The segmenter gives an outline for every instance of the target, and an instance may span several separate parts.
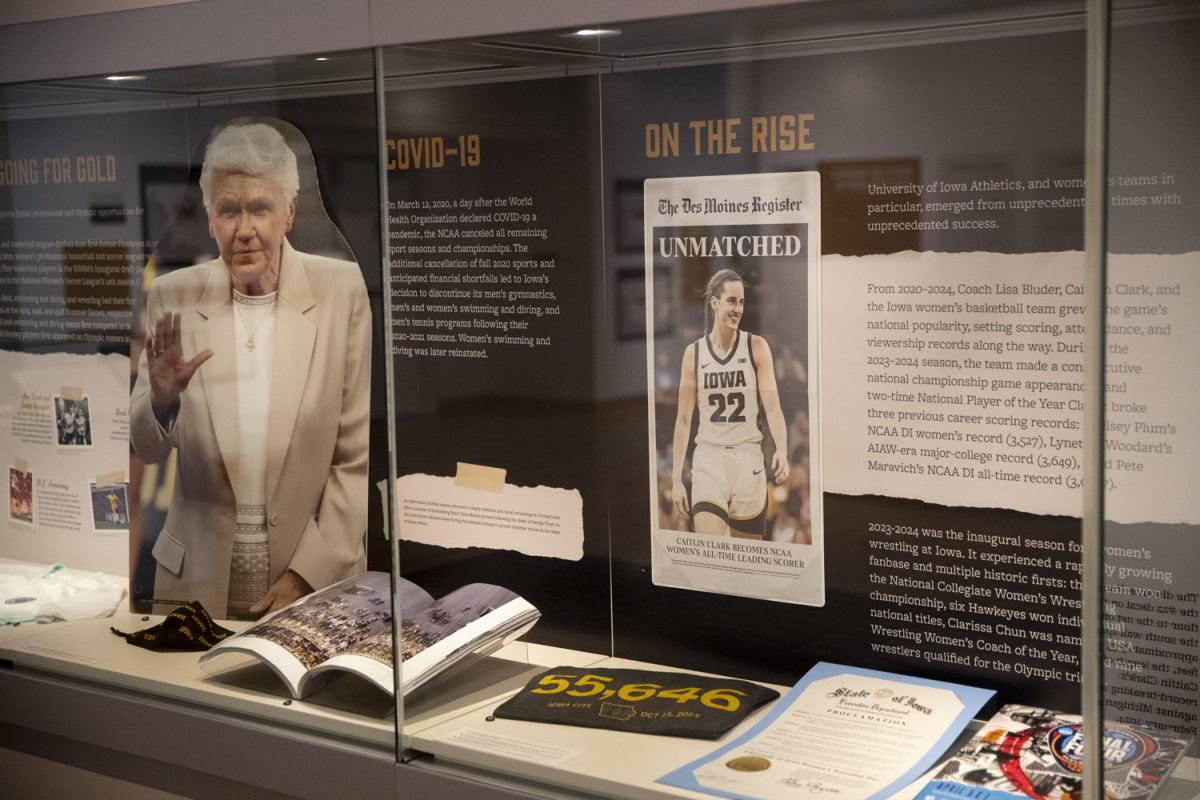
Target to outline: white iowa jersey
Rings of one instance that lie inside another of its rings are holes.
[[[751,347],[751,334],[738,329],[733,347],[724,359],[714,356],[708,336],[698,339],[695,346],[696,358],[698,431],[695,439],[699,443],[728,447],[763,441],[758,421],[759,409],[756,370]]]

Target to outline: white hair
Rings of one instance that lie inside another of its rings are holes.
[[[265,124],[231,125],[221,130],[208,144],[201,172],[200,183],[205,210],[211,213],[211,194],[214,177],[222,173],[240,173],[274,180],[280,186],[286,202],[290,204],[296,197],[299,189],[299,180],[296,156],[278,131]]]

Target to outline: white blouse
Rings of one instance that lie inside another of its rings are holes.
[[[238,458],[238,485],[233,487],[237,503],[237,522],[234,536],[229,595],[229,616],[246,616],[249,607],[259,600],[268,588],[270,571],[268,530],[266,524],[266,462],[277,293],[259,296],[248,296],[234,290],[234,330],[239,443]]]

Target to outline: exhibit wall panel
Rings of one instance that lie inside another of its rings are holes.
[[[402,78],[388,79],[385,167],[387,171],[390,329],[395,405],[396,516],[400,573],[437,596],[474,581],[503,585],[543,612],[530,641],[591,652],[609,652],[607,472],[610,468],[606,407],[595,384],[593,351],[604,307],[592,290],[600,263],[598,79],[584,76],[415,87]],[[492,487],[466,477],[471,469],[498,477]],[[401,64],[405,54],[389,52],[390,63]]]
[[[147,225],[159,223],[158,208],[175,198],[170,166],[187,157],[186,112],[163,105],[159,109],[47,118],[7,119],[2,126],[5,180],[2,216],[3,286],[0,302],[7,379],[4,385],[4,458],[9,476],[8,509],[0,549],[6,557],[42,563],[64,562],[73,568],[125,575],[129,572],[129,530],[137,509],[137,480],[130,473],[128,407],[130,340],[144,266],[155,245]],[[155,209],[145,215],[147,199]]]
[[[724,552],[685,534],[687,522],[670,516],[671,434],[684,349],[706,330],[700,297],[708,276],[740,259],[682,260],[675,274],[654,274],[655,312],[673,323],[656,326],[649,378],[655,392],[657,516],[663,528],[679,531],[665,560],[697,562],[700,570],[736,569],[742,575],[726,593],[677,590],[655,585],[653,564],[664,558],[637,524],[650,510],[628,503],[614,511],[614,626],[618,654],[790,683],[818,660],[860,664],[999,688],[1003,697],[1077,709],[1080,479],[1079,360],[1087,335],[1076,319],[1082,308],[1083,35],[1080,31],[620,72],[603,78],[606,188],[617,193],[648,178],[810,172],[820,175],[820,289],[780,281],[746,258],[744,329],[767,340],[784,409],[792,473],[771,489],[765,542]],[[820,608],[780,603],[760,586],[799,543],[824,544],[800,559],[823,559],[825,602]],[[676,214],[677,225],[700,224],[731,204],[715,192],[692,198],[697,207]],[[761,194],[756,211],[765,223],[801,196]],[[619,216],[609,230],[610,264],[642,261],[610,244],[623,238]],[[818,327],[801,324],[806,315],[820,315]]]

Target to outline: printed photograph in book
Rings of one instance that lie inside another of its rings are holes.
[[[394,692],[393,607],[388,573],[366,572],[303,598],[217,645],[200,658],[203,663],[234,652],[255,657],[277,672],[293,697],[307,696],[337,674],[356,674],[389,694]],[[402,691],[406,693],[454,667],[489,654],[526,632],[540,618],[537,609],[509,590],[496,586],[471,583],[437,600],[415,584],[400,577],[396,591],[396,604],[402,619]]]
[[[820,188],[817,173],[770,174],[647,180],[645,186],[647,323],[654,580],[657,584],[815,605],[824,603],[816,398]],[[679,310],[672,325],[662,325],[657,315]]]

